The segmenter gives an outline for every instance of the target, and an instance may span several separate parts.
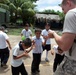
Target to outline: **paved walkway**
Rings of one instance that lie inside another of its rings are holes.
[[[45,62],[45,58],[46,52],[44,51],[42,55],[42,58],[40,66],[40,74],[38,75],[53,75],[52,68],[53,64],[54,56],[53,57],[49,51],[49,55],[48,56],[50,61],[49,62]],[[29,56],[30,54],[30,58],[24,58],[24,62],[26,69],[28,73],[28,75],[31,75],[31,67],[32,57],[32,53],[30,51]],[[10,57],[8,63],[6,63],[10,66],[7,68],[1,68],[0,66],[0,75],[11,75],[11,67],[10,63],[11,59],[10,61],[11,57],[11,55],[12,51],[10,51]],[[20,42],[20,36],[14,36],[10,35],[9,38],[10,36],[10,41],[12,45],[13,48],[18,42],[19,40]],[[54,40],[52,38],[51,43],[52,41],[52,45],[56,44]]]

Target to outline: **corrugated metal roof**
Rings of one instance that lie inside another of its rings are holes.
[[[60,20],[60,19],[59,15],[51,14],[36,14],[35,16],[38,18],[42,18],[51,19]]]

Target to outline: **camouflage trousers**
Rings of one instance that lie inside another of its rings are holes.
[[[60,65],[57,69],[55,73],[53,74],[56,75],[76,75],[76,61],[71,59],[67,57],[66,56]]]

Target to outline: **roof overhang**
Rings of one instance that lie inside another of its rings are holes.
[[[51,14],[36,14],[34,15],[38,18],[42,18],[51,19],[60,20],[60,19],[59,15]]]

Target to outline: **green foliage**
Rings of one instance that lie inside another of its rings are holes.
[[[22,24],[24,22],[20,19],[17,19],[16,23],[18,24]]]
[[[29,0],[28,2],[24,2],[21,6],[22,9],[25,9],[26,7],[26,9],[34,7],[33,6],[33,5]]]
[[[18,15],[22,14],[22,9],[19,7],[18,6],[17,13]]]
[[[53,10],[47,9],[49,10],[45,10],[39,13],[50,14],[58,14]]]
[[[65,13],[59,13],[59,15],[62,21],[63,20],[64,20],[65,15],[63,14]]]
[[[0,2],[0,7],[4,9],[9,10],[9,6],[5,4],[1,3]]]
[[[25,19],[27,15],[29,19],[29,17],[32,18],[35,14],[34,7],[37,6],[32,3],[38,0],[4,0],[2,1],[0,0],[0,6],[5,9],[8,9],[10,12],[11,17],[13,20],[13,16],[15,21],[18,17],[22,17],[20,18],[23,19]],[[14,17],[13,15],[14,12]],[[23,20],[23,21],[24,21],[25,20]]]
[[[14,13],[16,10],[16,5],[15,7],[13,3],[11,3],[10,2],[9,7],[10,12],[12,10]]]
[[[35,13],[35,11],[33,9],[29,8],[30,9],[25,9],[23,10],[23,14],[27,16],[28,18],[29,16],[32,17]],[[26,13],[25,14],[25,12],[26,12]]]
[[[8,33],[6,34],[11,35],[20,35],[21,32],[23,28],[10,28],[12,29],[8,29]]]

